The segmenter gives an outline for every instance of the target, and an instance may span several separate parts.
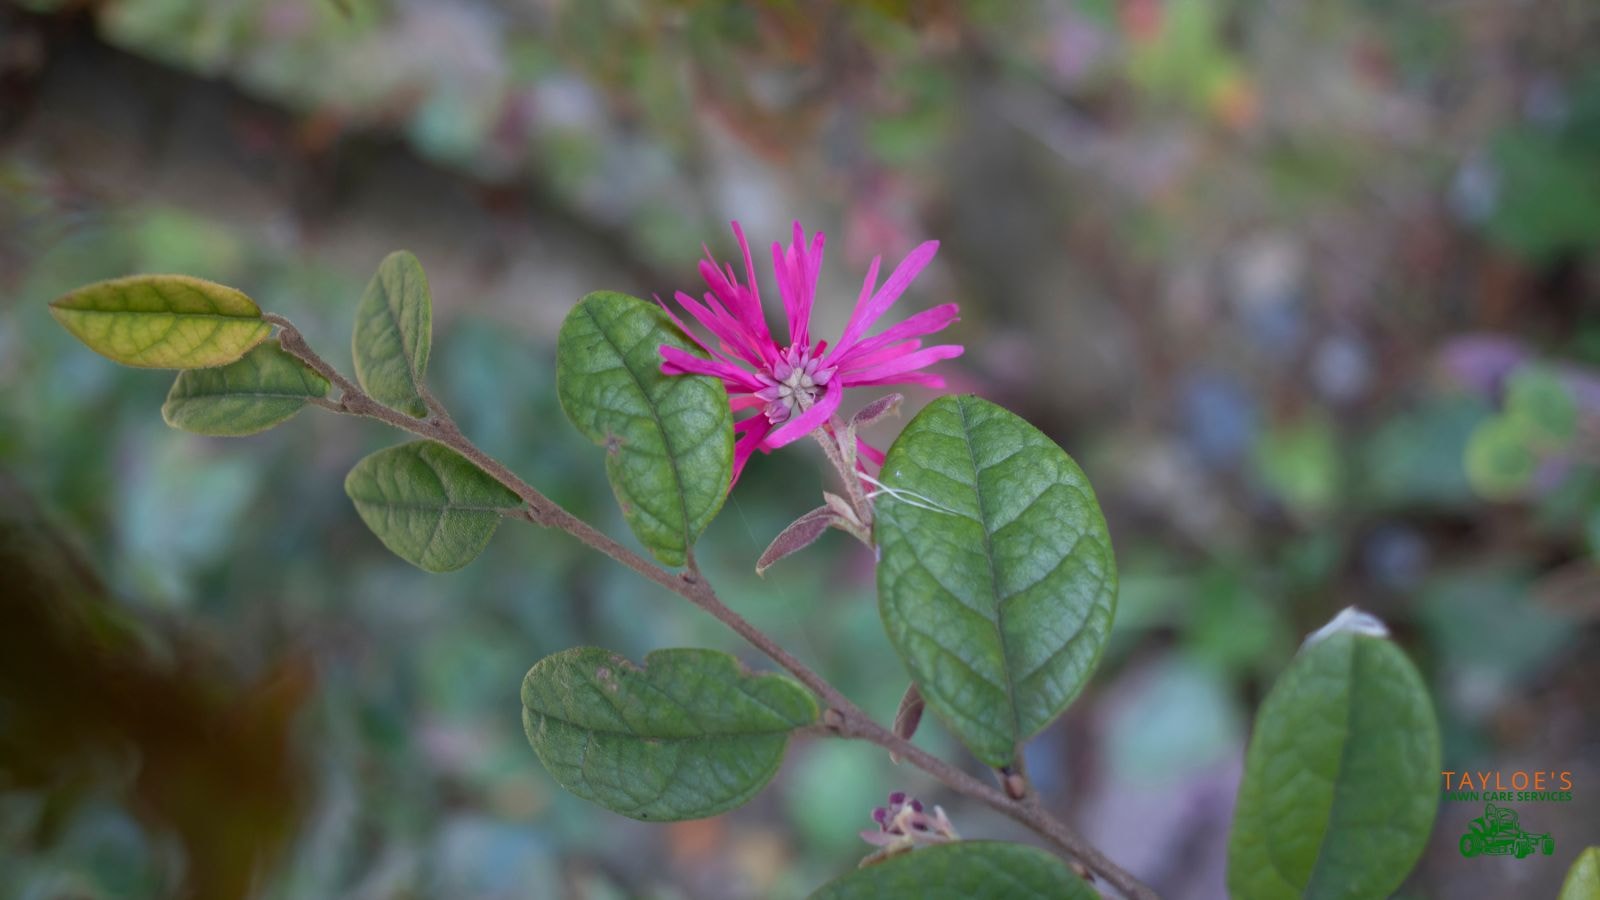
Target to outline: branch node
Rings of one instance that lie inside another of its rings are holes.
[[[837,709],[830,707],[823,711],[822,722],[824,726],[833,731],[842,733],[846,721],[844,715]]]
[[[1021,801],[1028,797],[1028,781],[1024,775],[1010,766],[1005,766],[997,770],[1001,784],[1007,796],[1014,800]]]

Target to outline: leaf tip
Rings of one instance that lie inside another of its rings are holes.
[[[1379,618],[1353,605],[1341,611],[1329,622],[1307,637],[1303,644],[1302,649],[1310,647],[1321,641],[1338,634],[1349,633],[1381,638],[1389,638],[1389,629]]]

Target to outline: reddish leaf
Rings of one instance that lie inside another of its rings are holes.
[[[833,510],[825,505],[806,513],[789,525],[775,538],[757,561],[756,570],[758,575],[764,574],[765,570],[777,561],[803,549],[817,540],[827,528],[834,524],[837,517]]]

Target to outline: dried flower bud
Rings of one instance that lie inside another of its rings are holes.
[[[890,795],[888,808],[875,808],[872,817],[878,828],[861,832],[862,839],[880,848],[887,854],[908,850],[922,844],[941,843],[960,839],[942,807],[934,806],[931,815],[919,800],[897,791]]]
[[[909,741],[918,729],[925,707],[925,701],[915,683],[909,685],[902,697],[893,724],[893,731],[896,736]],[[899,754],[891,753],[891,761],[898,764],[900,760]]]
[[[766,569],[779,560],[803,549],[817,540],[836,520],[836,512],[825,506],[807,512],[789,525],[775,538],[757,561],[756,568],[757,575],[763,575]]]
[[[904,396],[898,393],[891,393],[869,403],[854,415],[849,423],[852,428],[867,427],[890,415],[897,413]]]

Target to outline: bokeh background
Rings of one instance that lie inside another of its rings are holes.
[[[1525,827],[1556,835],[1555,857],[1463,861],[1454,842],[1478,807],[1447,803],[1404,897],[1550,897],[1576,851],[1600,835],[1600,6],[1585,0],[918,2],[669,0],[0,0],[0,898],[778,898],[802,896],[870,850],[854,834],[891,789],[944,803],[964,835],[1030,838],[865,745],[797,741],[775,783],[748,807],[716,819],[665,826],[630,822],[567,795],[545,774],[521,735],[516,688],[534,660],[581,643],[629,653],[689,644],[749,654],[709,619],[558,535],[509,525],[466,571],[430,577],[387,555],[338,490],[353,461],[400,438],[377,425],[310,411],[265,436],[226,442],[169,431],[157,413],[171,377],[118,368],[73,342],[45,313],[49,299],[84,282],[133,272],[180,271],[230,283],[297,322],[326,356],[345,367],[353,303],[384,252],[411,248],[429,271],[437,316],[432,381],[469,435],[566,505],[622,536],[599,460],[553,401],[553,338],[566,309],[588,289],[693,290],[701,243],[729,257],[731,217],[765,246],[796,217],[829,233],[822,332],[839,329],[870,256],[944,242],[897,314],[956,300],[968,354],[942,371],[1037,422],[1084,464],[1105,505],[1124,574],[1115,638],[1090,689],[1029,750],[1029,766],[1050,803],[1124,865],[1175,898],[1222,897],[1225,838],[1252,711],[1305,634],[1351,603],[1386,618],[1435,691],[1449,769],[1571,770],[1573,802],[1521,806]],[[880,629],[866,553],[838,533],[758,579],[752,561],[786,521],[817,504],[824,464],[799,445],[753,463],[701,550],[726,598],[886,720],[906,680]],[[1507,380],[1531,371],[1578,410],[1573,438],[1542,440],[1505,404]],[[917,740],[959,760],[963,751],[932,721]]]

